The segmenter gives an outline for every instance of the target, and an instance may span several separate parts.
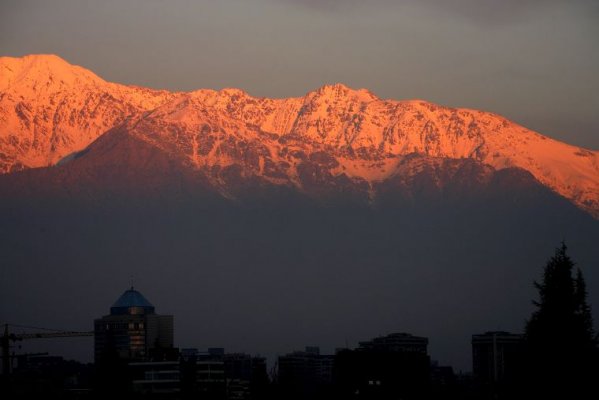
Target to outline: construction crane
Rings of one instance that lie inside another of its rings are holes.
[[[10,352],[10,342],[12,342],[33,339],[58,338],[94,336],[94,332],[88,332],[66,331],[48,329],[23,326],[19,325],[5,324],[4,329],[4,333],[1,339],[3,372],[5,375],[9,375],[11,365],[10,361],[11,357]],[[9,333],[9,326],[12,326],[25,328],[42,329],[48,332],[24,333],[17,334]]]

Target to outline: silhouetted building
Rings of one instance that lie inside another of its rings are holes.
[[[181,392],[180,369],[180,364],[178,360],[176,361],[163,361],[135,362],[129,363],[129,375],[132,381],[132,390],[137,393],[146,394],[173,394]]]
[[[435,399],[451,399],[458,398],[459,391],[458,380],[451,366],[441,366],[436,362],[431,362],[430,379],[430,398]]]
[[[309,346],[303,351],[296,351],[283,356],[278,356],[278,382],[284,396],[291,398],[317,398],[324,397],[328,392],[332,383],[332,371],[334,359],[334,355],[321,355],[319,347]]]
[[[340,399],[351,398],[376,399],[398,398],[407,399],[416,399],[425,398],[428,393],[430,380],[430,359],[427,353],[428,339],[403,333],[396,333],[386,336],[376,338],[370,341],[360,343],[360,348],[353,350],[341,350],[335,355],[334,371],[335,397]]]
[[[523,339],[522,335],[499,331],[497,332],[489,332],[472,336],[473,366],[473,370],[474,378],[484,383],[500,382],[509,377],[517,365],[521,360],[521,355]]]
[[[226,354],[223,348],[211,348],[205,352],[201,352],[196,349],[182,349],[181,354],[182,387],[185,394],[207,399],[240,399],[261,398],[268,384],[268,378],[266,370],[266,360],[261,357],[254,357],[247,354],[239,353]]]
[[[76,361],[65,360],[60,356],[22,354],[17,357],[10,383],[7,387],[0,385],[2,398],[69,398],[82,397],[91,393],[91,382],[93,374],[93,364],[82,364]]]
[[[428,339],[423,337],[414,336],[406,333],[395,333],[384,336],[375,338],[369,341],[359,342],[360,348],[364,350],[374,350],[398,352],[410,352],[427,354]]]
[[[514,385],[514,381],[517,379],[523,358],[523,336],[519,334],[514,334],[501,331],[489,332],[472,336],[473,375],[476,382],[481,387],[483,392],[491,393],[494,395],[500,395],[507,388]]]
[[[173,315],[156,315],[154,306],[138,291],[132,287],[123,293],[110,309],[110,314],[94,321],[95,353],[96,362],[108,357],[131,361],[149,361],[151,349],[171,349],[173,345]]]
[[[248,354],[240,353],[224,354],[224,359],[227,399],[230,400],[256,398],[263,398],[269,382],[266,365],[266,359],[262,357],[255,357]]]

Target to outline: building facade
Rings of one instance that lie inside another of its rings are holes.
[[[332,376],[334,357],[333,355],[321,355],[319,347],[311,346],[307,346],[304,351],[295,351],[286,355],[278,357],[278,381],[283,395],[287,398],[305,399],[309,398],[314,399],[323,398],[328,395],[332,384]]]
[[[185,395],[198,397],[204,399],[219,399],[238,400],[254,398],[263,398],[269,382],[266,367],[266,359],[262,357],[257,357],[242,353],[225,353],[224,348],[210,348],[206,351],[200,351],[196,349],[182,349],[181,356],[182,387]]]
[[[165,361],[133,362],[128,364],[128,372],[132,382],[132,390],[137,393],[144,394],[156,394],[169,395],[181,393],[180,366],[179,360],[175,361]]]
[[[389,335],[375,338],[369,341],[361,342],[359,347],[354,350],[347,349],[338,351],[335,357],[334,370],[335,398],[342,399],[358,398],[373,399],[419,399],[426,394],[430,386],[430,359],[427,352],[428,339],[404,333],[394,333]]]
[[[506,384],[514,380],[522,360],[523,335],[499,331],[481,333],[472,336],[473,375],[477,382],[484,385],[501,385]]]
[[[405,333],[393,333],[388,335],[375,338],[368,341],[359,342],[360,348],[363,350],[401,352],[409,352],[414,353],[427,354],[428,339],[424,337],[420,337]]]
[[[94,333],[95,357],[96,363],[105,359],[118,359],[130,361],[149,361],[151,353],[161,349],[173,349],[174,326],[172,315],[159,315],[155,313],[155,307],[138,291],[132,287],[120,296],[110,309],[110,314],[94,320]]]

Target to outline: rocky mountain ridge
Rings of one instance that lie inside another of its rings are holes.
[[[377,187],[387,181],[408,180],[424,168],[440,169],[452,164],[438,160],[472,160],[485,166],[481,171],[520,168],[529,172],[540,182],[594,216],[599,217],[599,152],[569,145],[538,134],[495,114],[474,110],[443,107],[421,100],[398,101],[380,99],[366,89],[354,90],[341,84],[326,85],[301,97],[284,99],[255,98],[238,89],[209,90],[175,93],[109,83],[84,68],[73,66],[55,56],[28,56],[20,59],[0,57],[0,170],[5,173],[66,162],[101,136],[113,141],[126,135],[149,144],[194,170],[201,171],[223,196],[233,197],[240,182],[254,180],[271,185],[282,185],[306,192],[315,192],[310,187],[343,185],[357,188],[372,200],[377,194]],[[445,183],[440,177],[435,184],[441,188]],[[419,162],[406,162],[406,158],[416,157]]]

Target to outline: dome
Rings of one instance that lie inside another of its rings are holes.
[[[154,314],[155,310],[154,306],[138,291],[132,287],[123,293],[112,306],[110,310],[111,315],[136,314]]]

